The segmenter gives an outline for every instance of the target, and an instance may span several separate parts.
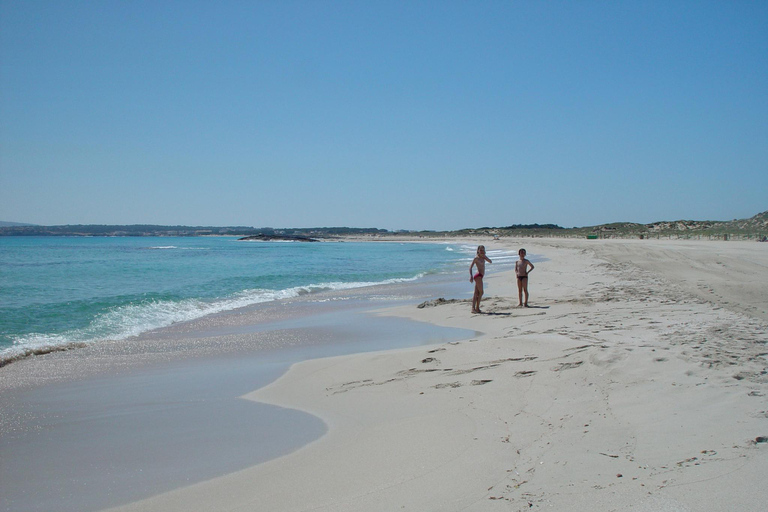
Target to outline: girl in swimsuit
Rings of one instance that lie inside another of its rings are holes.
[[[528,273],[534,269],[533,263],[526,259],[526,249],[519,249],[519,259],[515,265],[515,271],[517,278],[519,297],[519,302],[518,307],[528,307]],[[525,301],[523,304],[523,292],[525,295]]]
[[[470,282],[474,282],[475,288],[472,303],[472,313],[481,313],[480,308],[480,303],[484,292],[483,287],[483,278],[485,271],[485,262],[492,263],[492,261],[485,255],[485,246],[479,245],[477,251],[477,255],[473,260],[469,268],[470,276]],[[473,275],[473,267],[477,265],[477,273]]]

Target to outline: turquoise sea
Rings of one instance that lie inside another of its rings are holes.
[[[309,243],[240,241],[234,237],[191,237],[169,238],[143,237],[0,237],[0,365],[11,359],[65,347],[123,339],[175,323],[262,302],[290,298],[327,290],[340,290],[414,280],[431,273],[449,273],[466,270],[475,248],[454,244],[379,242],[375,243],[333,242]]]

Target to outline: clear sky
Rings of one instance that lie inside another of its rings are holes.
[[[283,227],[339,226],[437,230],[530,223],[554,223],[568,227],[620,221],[732,220],[768,210],[768,1],[434,1],[404,0],[92,1],[0,0],[0,220],[44,224],[134,224],[237,225]]]

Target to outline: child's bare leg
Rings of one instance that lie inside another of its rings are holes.
[[[529,279],[525,278],[524,279],[520,281],[523,281],[523,290],[525,297],[524,307],[528,307],[528,300],[529,296],[528,289],[528,280]]]
[[[484,292],[482,278],[476,278],[475,281],[475,295],[473,301],[473,312],[480,313],[480,305],[482,297]]]
[[[523,297],[522,299],[523,292],[523,280],[518,278],[517,280],[518,288],[519,302],[518,306],[522,306],[523,304]]]

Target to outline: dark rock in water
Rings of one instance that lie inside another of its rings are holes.
[[[277,235],[260,234],[243,237],[238,239],[240,241],[285,241],[308,242],[318,242],[319,240],[312,238],[300,235]]]

